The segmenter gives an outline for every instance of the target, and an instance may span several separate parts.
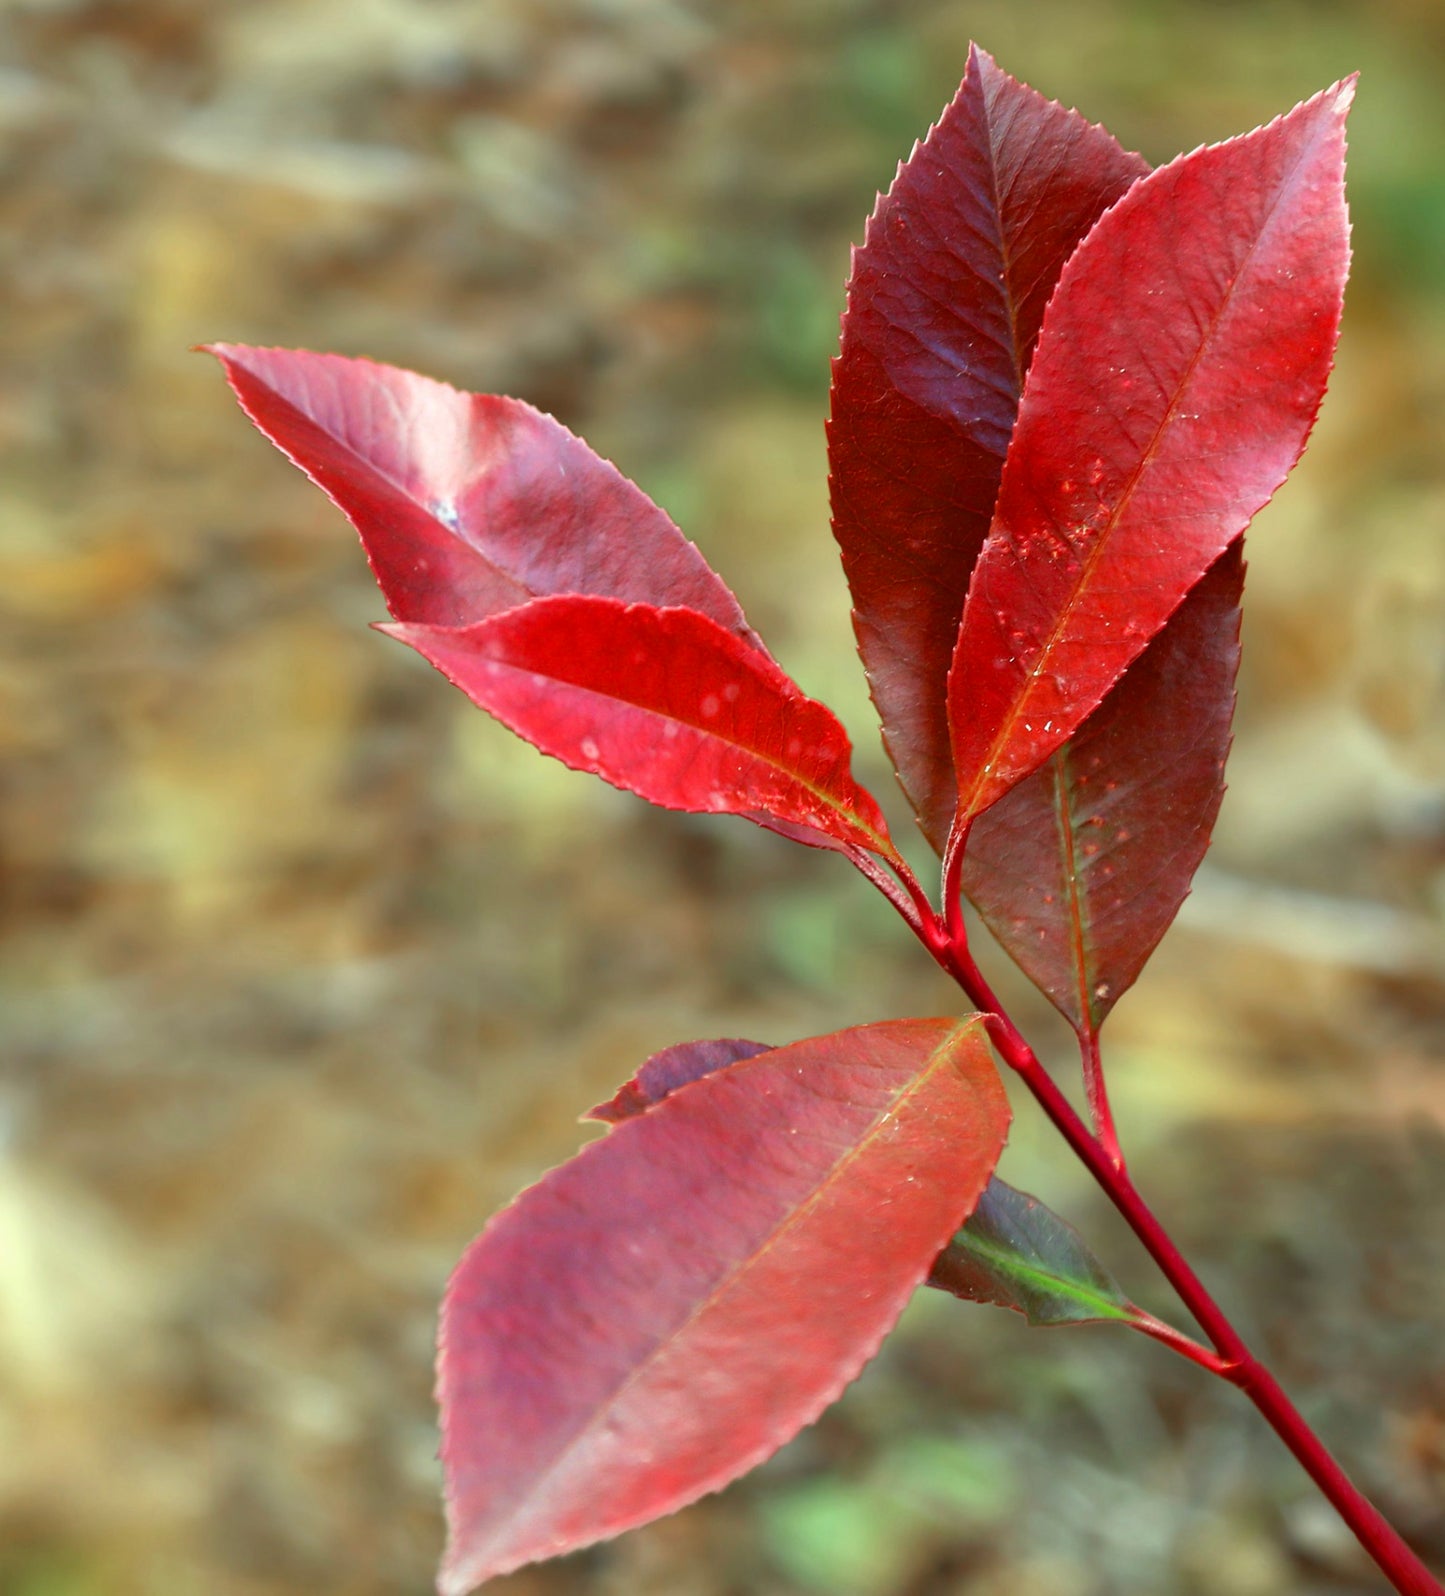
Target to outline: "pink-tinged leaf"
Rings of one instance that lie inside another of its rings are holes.
[[[1004,470],[994,522],[973,574],[950,681],[950,711],[960,790],[959,825],[990,806],[1068,740],[1204,573],[1280,485],[1302,450],[1323,394],[1337,336],[1348,257],[1348,231],[1343,188],[1344,126],[1353,82],[1326,91],[1262,130],[1192,153],[1142,179],[1099,221],[1069,261],[1046,313]]]
[[[961,1299],[1003,1306],[1024,1314],[1031,1325],[1040,1326],[1130,1318],[1134,1311],[1105,1266],[1097,1259],[1075,1229],[1036,1199],[993,1176],[989,1180],[968,1220],[932,1264],[926,1283]],[[728,1039],[678,1044],[651,1057],[614,1097],[582,1117],[614,1124],[647,1111],[682,1086],[771,1049],[764,1044]]]
[[[582,1118],[612,1124],[644,1112],[677,1089],[717,1070],[771,1050],[770,1046],[740,1039],[721,1039],[676,1044],[648,1058],[634,1077],[622,1086],[612,1098],[588,1111]]]
[[[467,625],[549,593],[576,592],[696,609],[760,648],[733,595],[662,510],[611,465],[551,417],[516,399],[467,393],[409,371],[365,360],[294,350],[218,344],[207,347],[218,357],[244,411],[256,426],[343,509],[360,536],[390,612],[397,620],[448,626]]]
[[[674,1510],[746,1472],[818,1416],[871,1357],[936,1256],[972,1208],[1000,1154],[1009,1120],[1006,1100],[978,1019],[890,1021],[780,1048],[709,1074],[624,1122],[517,1198],[473,1243],[451,1281],[443,1308],[438,1379],[450,1536],[439,1588],[458,1596],[495,1574],[596,1541]]]
[[[1141,158],[1123,151],[1107,132],[1017,82],[974,46],[959,93],[879,201],[853,262],[839,356],[833,365],[829,452],[834,525],[852,595],[859,646],[898,775],[932,843],[942,850],[956,802],[947,713],[947,678],[972,566],[988,529],[1024,379],[1047,300],[1069,255],[1103,210],[1149,169]]]
[[[973,823],[963,861],[962,886],[997,939],[1087,1042],[1134,980],[1178,911],[1205,851],[1224,791],[1223,768],[1230,744],[1244,569],[1241,540],[1236,541],[1198,585],[1071,740]]]
[[[850,774],[851,749],[845,730],[825,706],[808,698],[773,662],[712,620],[691,610],[630,605],[606,597],[558,596],[536,600],[471,627],[454,629],[393,623],[381,629],[414,647],[479,705],[527,740],[575,769],[590,771],[665,808],[737,814],[816,846],[896,857],[879,806]]]

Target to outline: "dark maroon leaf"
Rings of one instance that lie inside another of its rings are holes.
[[[516,399],[467,393],[415,373],[365,360],[294,350],[211,344],[246,414],[262,432],[332,498],[357,528],[391,614],[398,620],[445,626],[467,625],[546,594],[573,592],[696,609],[760,649],[733,595],[661,509],[612,466],[551,417]]]
[[[381,628],[417,649],[473,700],[520,735],[575,769],[591,771],[666,808],[735,813],[813,845],[897,858],[876,802],[850,774],[851,748],[843,727],[825,706],[807,698],[773,662],[717,623],[691,610],[629,605],[607,597],[558,596],[538,600],[464,629],[395,624]]]
[[[1132,1322],[1138,1313],[1075,1229],[1035,1198],[1012,1187],[993,1176],[962,1229],[934,1263],[927,1284],[966,1300],[997,1305],[1022,1313],[1033,1326],[1050,1326],[1110,1320]]]
[[[960,825],[987,808],[1069,739],[1216,559],[1278,487],[1300,454],[1321,400],[1337,334],[1349,248],[1343,190],[1344,122],[1354,87],[1347,83],[1326,91],[1264,129],[1186,156],[1140,180],[1097,224],[1067,264],[1047,311],[1003,475],[995,519],[971,582],[950,683],[950,712],[960,789]]]
[[[929,838],[941,851],[956,804],[947,710],[947,679],[971,568],[989,526],[1023,382],[1047,299],[1068,256],[1102,211],[1149,168],[1101,129],[1020,84],[974,46],[958,95],[879,201],[853,262],[839,358],[834,362],[829,443],[833,520],[854,602],[855,626],[891,757]]]
[[[1239,651],[1239,606],[1243,584],[1242,541],[1235,541],[1070,741],[974,822],[963,860],[963,887],[996,937],[1084,1039],[1097,1032],[1107,1013],[1132,983],[1175,916],[1209,841],[1224,789]]]
[[[613,1124],[642,1113],[678,1088],[714,1071],[771,1050],[771,1046],[738,1039],[721,1039],[677,1044],[650,1057],[639,1069],[636,1075],[619,1089],[613,1098],[589,1110],[582,1118]]]
[[[1008,1104],[978,1019],[891,1021],[777,1049],[707,1075],[623,1123],[517,1198],[472,1245],[452,1279],[443,1309],[438,1380],[450,1538],[439,1586],[444,1596],[460,1596],[491,1575],[598,1540],[673,1510],[742,1474],[816,1417],[860,1370],[983,1189],[1007,1134]]]

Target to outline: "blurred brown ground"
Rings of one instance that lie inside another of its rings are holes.
[[[779,1041],[872,1018],[953,1008],[954,997],[845,867],[738,823],[658,814],[514,745],[403,651],[365,630],[383,612],[347,526],[242,420],[195,341],[221,338],[362,352],[548,406],[662,498],[723,570],[787,666],[850,719],[865,779],[892,797],[851,649],[845,594],[827,532],[821,416],[848,252],[874,196],[961,76],[968,37],[1155,158],[1250,127],[1351,68],[1364,69],[1351,150],[1357,263],[1333,393],[1303,469],[1252,533],[1247,666],[1231,791],[1206,882],[1111,1028],[1120,1112],[1141,1182],[1347,1464],[1430,1555],[1445,1562],[1445,958],[1445,9],[1435,0],[1239,4],[1152,0],[750,0],[0,0],[0,1590],[7,1596],[389,1596],[427,1591],[440,1537],[429,1364],[434,1304],[451,1263],[492,1208],[580,1142],[574,1118],[656,1048],[683,1037],[740,1033]],[[749,1482],[617,1544],[498,1583],[499,1593],[1250,1596],[1382,1589],[1289,1459],[1240,1401],[1156,1347],[1104,1330],[1030,1332],[1009,1314],[926,1300],[837,1409]],[[1026,1105],[1004,1168],[1080,1221],[1146,1302],[1173,1306]],[[1046,1014],[1013,984],[1028,1023],[1059,1046]]]

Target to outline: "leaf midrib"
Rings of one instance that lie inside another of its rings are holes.
[[[1086,889],[1079,876],[1079,862],[1074,825],[1073,785],[1070,768],[1070,742],[1065,742],[1049,760],[1049,773],[1068,912],[1068,933],[1079,1005],[1078,1024],[1093,1032],[1094,1025],[1091,995],[1093,980],[1089,957],[1090,940],[1086,922],[1085,903]]]
[[[1101,1293],[1098,1288],[1083,1284],[1070,1277],[1053,1273],[1042,1267],[1024,1262],[1016,1254],[983,1240],[965,1227],[955,1238],[955,1243],[1010,1279],[1020,1280],[1042,1291],[1051,1291],[1056,1295],[1069,1296],[1102,1310],[1099,1316],[1112,1319],[1130,1319],[1131,1313],[1117,1301]],[[1020,1305],[1020,1310],[1032,1321],[1036,1317],[1026,1306]]]

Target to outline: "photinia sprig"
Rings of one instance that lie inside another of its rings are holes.
[[[793,840],[844,854],[886,895],[974,1011],[955,1018],[891,1020],[777,1047],[737,1039],[685,1043],[657,1055],[588,1116],[608,1130],[499,1213],[465,1253],[443,1301],[438,1370],[449,1537],[438,1588],[454,1596],[515,1567],[617,1534],[717,1489],[776,1450],[855,1378],[919,1284],[1017,1310],[1033,1325],[1116,1322],[1150,1335],[1243,1390],[1285,1440],[1399,1592],[1440,1592],[1424,1565],[1352,1485],[1196,1277],[1130,1180],[1106,1094],[1099,1031],[1180,908],[1221,804],[1238,662],[1244,531],[1303,452],[1333,360],[1349,254],[1342,162],[1353,79],[1327,89],[1267,126],[1152,169],[1104,131],[1009,77],[975,47],[958,94],[879,200],[853,264],[827,423],[833,523],[851,593],[860,652],[898,779],[942,865],[932,897],[893,844],[879,804],[851,775],[849,740],[832,712],[800,691],[750,628],[729,589],[656,504],[561,425],[517,399],[474,394],[373,362],[299,351],[212,345],[249,418],[331,497],[357,528],[393,621],[381,629],[419,652],[478,705],[550,755],[670,809],[738,814]],[[1198,1341],[1132,1304],[1074,1229],[995,1175],[1010,1120],[996,1060],[1015,1071],[1148,1248],[1209,1340]],[[962,911],[963,897],[1077,1032],[1090,1120],[1080,1118],[977,972]]]

